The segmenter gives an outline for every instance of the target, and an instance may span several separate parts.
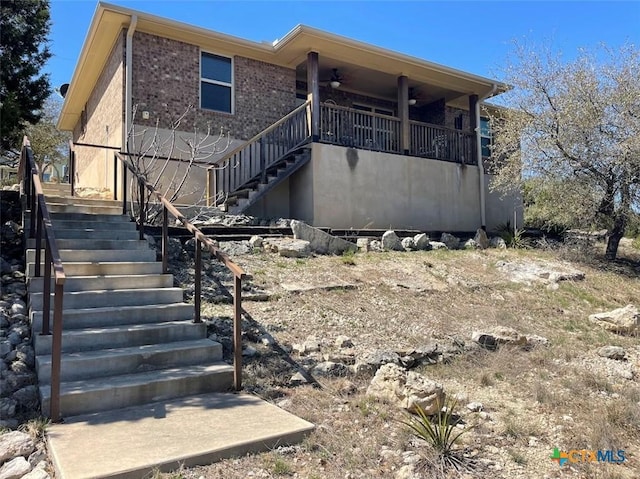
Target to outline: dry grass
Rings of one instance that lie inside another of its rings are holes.
[[[274,347],[252,344],[260,353],[246,363],[245,382],[247,389],[316,424],[316,429],[302,444],[179,472],[185,478],[299,477],[304,478],[393,478],[411,454],[428,459],[430,454],[425,445],[416,442],[401,421],[407,416],[392,406],[366,397],[367,377],[315,378],[316,384],[294,387],[288,384],[292,374],[311,365],[310,359],[289,353],[291,345],[315,336],[322,341],[324,352],[336,352],[332,341],[342,333],[352,338],[356,355],[376,349],[401,350],[455,338],[469,346],[465,353],[432,366],[421,366],[415,370],[443,384],[446,391],[483,404],[483,413],[466,412],[463,419],[478,425],[464,437],[464,451],[478,466],[463,473],[469,478],[574,477],[627,478],[640,477],[637,452],[640,448],[640,348],[637,337],[624,337],[597,329],[586,320],[589,314],[636,303],[640,297],[640,257],[630,249],[621,260],[613,264],[564,251],[504,250],[358,254],[346,257],[318,257],[299,261],[263,253],[236,258],[253,276],[253,284],[273,293],[269,302],[245,302],[249,328],[267,331],[278,341]],[[565,261],[586,273],[585,281],[563,282],[555,292],[540,284],[513,284],[494,266],[498,260]],[[494,352],[470,347],[471,331],[509,325],[524,334],[538,334],[551,340],[549,346],[531,349],[501,348]],[[561,468],[548,458],[554,449],[625,449],[628,459],[623,465],[587,464]],[[608,343],[625,347],[631,354],[627,364],[598,357],[597,350]],[[342,284],[344,288],[291,293],[282,288],[282,283],[305,285]],[[229,305],[208,305],[205,316],[229,315]],[[636,368],[632,379],[620,376],[619,368]],[[423,469],[423,477],[437,477]]]

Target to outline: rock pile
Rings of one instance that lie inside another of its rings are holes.
[[[47,456],[44,443],[40,441],[36,442],[26,433],[19,431],[13,431],[0,435],[0,478],[5,479],[49,479]]]
[[[2,236],[0,248],[2,294],[0,304],[0,427],[15,428],[21,421],[34,416],[38,408],[38,397],[35,371],[35,355],[31,342],[31,335],[26,302],[26,294],[25,275],[23,271],[22,228],[11,220],[2,225]]]

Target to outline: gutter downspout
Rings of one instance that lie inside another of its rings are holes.
[[[484,174],[485,176],[484,166],[482,160],[481,126],[480,106],[481,102],[494,94],[497,90],[497,84],[493,84],[491,91],[478,99],[475,106],[476,128],[476,138],[477,162],[479,170],[480,211],[481,217],[481,228],[486,231],[486,200]]]
[[[132,15],[126,36],[126,47],[125,70],[125,122],[123,134],[123,140],[122,145],[124,145],[126,153],[130,151],[128,142],[129,138],[129,132],[132,122],[132,53],[133,37],[137,24],[138,19],[137,15]]]

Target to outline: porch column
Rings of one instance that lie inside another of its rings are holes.
[[[312,141],[319,141],[320,137],[320,106],[319,83],[319,57],[317,52],[309,52],[307,56],[307,90],[308,88],[307,98],[310,102],[311,118],[310,122],[311,128]]]
[[[409,154],[410,144],[409,112],[409,106],[408,77],[403,75],[398,77],[397,83],[398,87],[398,114],[400,121],[400,151],[405,154]]]
[[[476,129],[479,128],[478,119],[476,115],[476,106],[478,103],[479,97],[475,94],[469,96],[469,107],[470,129],[471,132],[474,136],[474,140],[477,133]],[[477,142],[473,140],[472,145],[472,158],[478,158],[477,146]]]

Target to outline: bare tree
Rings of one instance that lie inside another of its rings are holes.
[[[614,50],[603,47],[594,52],[580,51],[575,60],[566,61],[548,48],[533,50],[517,44],[515,51],[505,70],[505,81],[514,87],[506,96],[507,109],[494,114],[491,120],[494,133],[492,157],[497,159],[492,167],[496,175],[495,187],[507,192],[515,184],[526,182],[534,197],[544,199],[545,214],[550,218],[561,216],[575,225],[607,227],[609,233],[605,257],[614,259],[631,214],[640,204],[640,52],[631,45]]]
[[[41,177],[49,171],[52,177],[60,180],[63,179],[63,166],[68,164],[68,143],[71,137],[70,133],[57,130],[56,125],[56,120],[59,114],[61,107],[61,102],[50,96],[45,103],[41,112],[39,121],[34,124],[28,124],[26,128],[26,133],[30,140],[34,153],[34,157]]]
[[[126,160],[134,172],[140,175],[159,192],[173,203],[187,198],[190,206],[201,207],[212,200],[206,197],[206,191],[202,179],[206,178],[207,172],[214,160],[227,150],[230,144],[230,135],[221,128],[217,133],[212,131],[210,123],[203,128],[194,127],[189,133],[181,130],[188,116],[196,111],[190,104],[181,115],[170,124],[169,128],[161,129],[159,118],[153,127],[141,127],[132,122],[128,135]],[[143,213],[147,222],[152,222],[159,212],[148,208]],[[131,203],[135,204],[138,197],[137,182],[132,181],[131,194]],[[136,118],[139,106],[134,106],[132,118]],[[153,199],[148,191],[146,203]],[[141,213],[133,211],[136,217]],[[196,181],[188,182],[195,177]]]

